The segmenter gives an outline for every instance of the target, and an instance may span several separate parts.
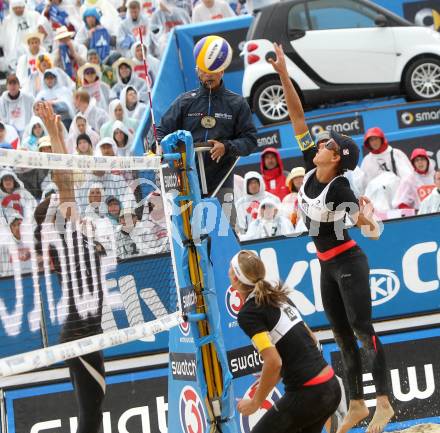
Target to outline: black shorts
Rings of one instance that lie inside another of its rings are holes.
[[[252,433],[291,433],[299,431],[302,433],[321,433],[325,423],[330,416],[335,412],[339,405],[341,398],[341,391],[339,383],[335,376],[327,382],[316,386],[303,387],[295,391],[286,392],[283,396],[260,420],[252,430]]]

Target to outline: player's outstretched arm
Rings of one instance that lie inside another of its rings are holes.
[[[60,116],[55,114],[51,105],[46,102],[41,102],[37,107],[37,114],[42,120],[50,138],[53,153],[64,154],[68,153],[64,142],[63,129]],[[52,178],[59,190],[60,205],[60,209],[64,217],[71,219],[77,215],[76,202],[74,191],[73,175],[72,171],[64,170],[53,170],[52,174]]]
[[[263,367],[262,372],[257,389],[252,399],[243,399],[238,403],[237,408],[240,413],[246,416],[248,416],[257,411],[263,403],[269,393],[275,386],[279,382],[282,364],[282,360],[276,347],[272,346],[273,347],[268,347],[261,351],[260,354],[263,359]]]
[[[275,70],[279,75],[283,88],[284,94],[288,109],[289,115],[296,136],[306,133],[308,130],[305,120],[304,110],[299,96],[289,76],[286,65],[284,52],[282,46],[274,42],[274,48],[276,55],[276,60],[270,59],[269,60]]]

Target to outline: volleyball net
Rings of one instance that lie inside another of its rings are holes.
[[[135,157],[96,157],[4,150],[0,150],[0,357],[0,376],[12,375],[48,366],[75,357],[139,339],[147,341],[154,335],[177,325],[180,320],[179,305],[169,239],[170,223],[164,206],[160,158],[155,156]]]

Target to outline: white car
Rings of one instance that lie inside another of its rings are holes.
[[[254,20],[249,30],[243,54],[245,66],[242,91],[263,124],[285,121],[289,118],[279,79],[267,59],[269,53],[274,54],[272,40],[282,44],[285,52],[289,74],[299,93],[306,108],[315,107],[325,103],[374,97],[405,94],[409,100],[428,100],[440,98],[440,33],[426,27],[419,27],[367,0],[292,0],[278,2],[256,12]]]

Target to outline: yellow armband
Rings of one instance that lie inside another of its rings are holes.
[[[265,349],[274,346],[267,331],[264,331],[254,335],[252,338],[252,342],[254,346],[258,351],[260,353]]]
[[[305,151],[312,147],[316,146],[315,145],[313,138],[312,138],[310,133],[308,130],[302,134],[298,135],[295,136],[296,139],[301,151]]]

